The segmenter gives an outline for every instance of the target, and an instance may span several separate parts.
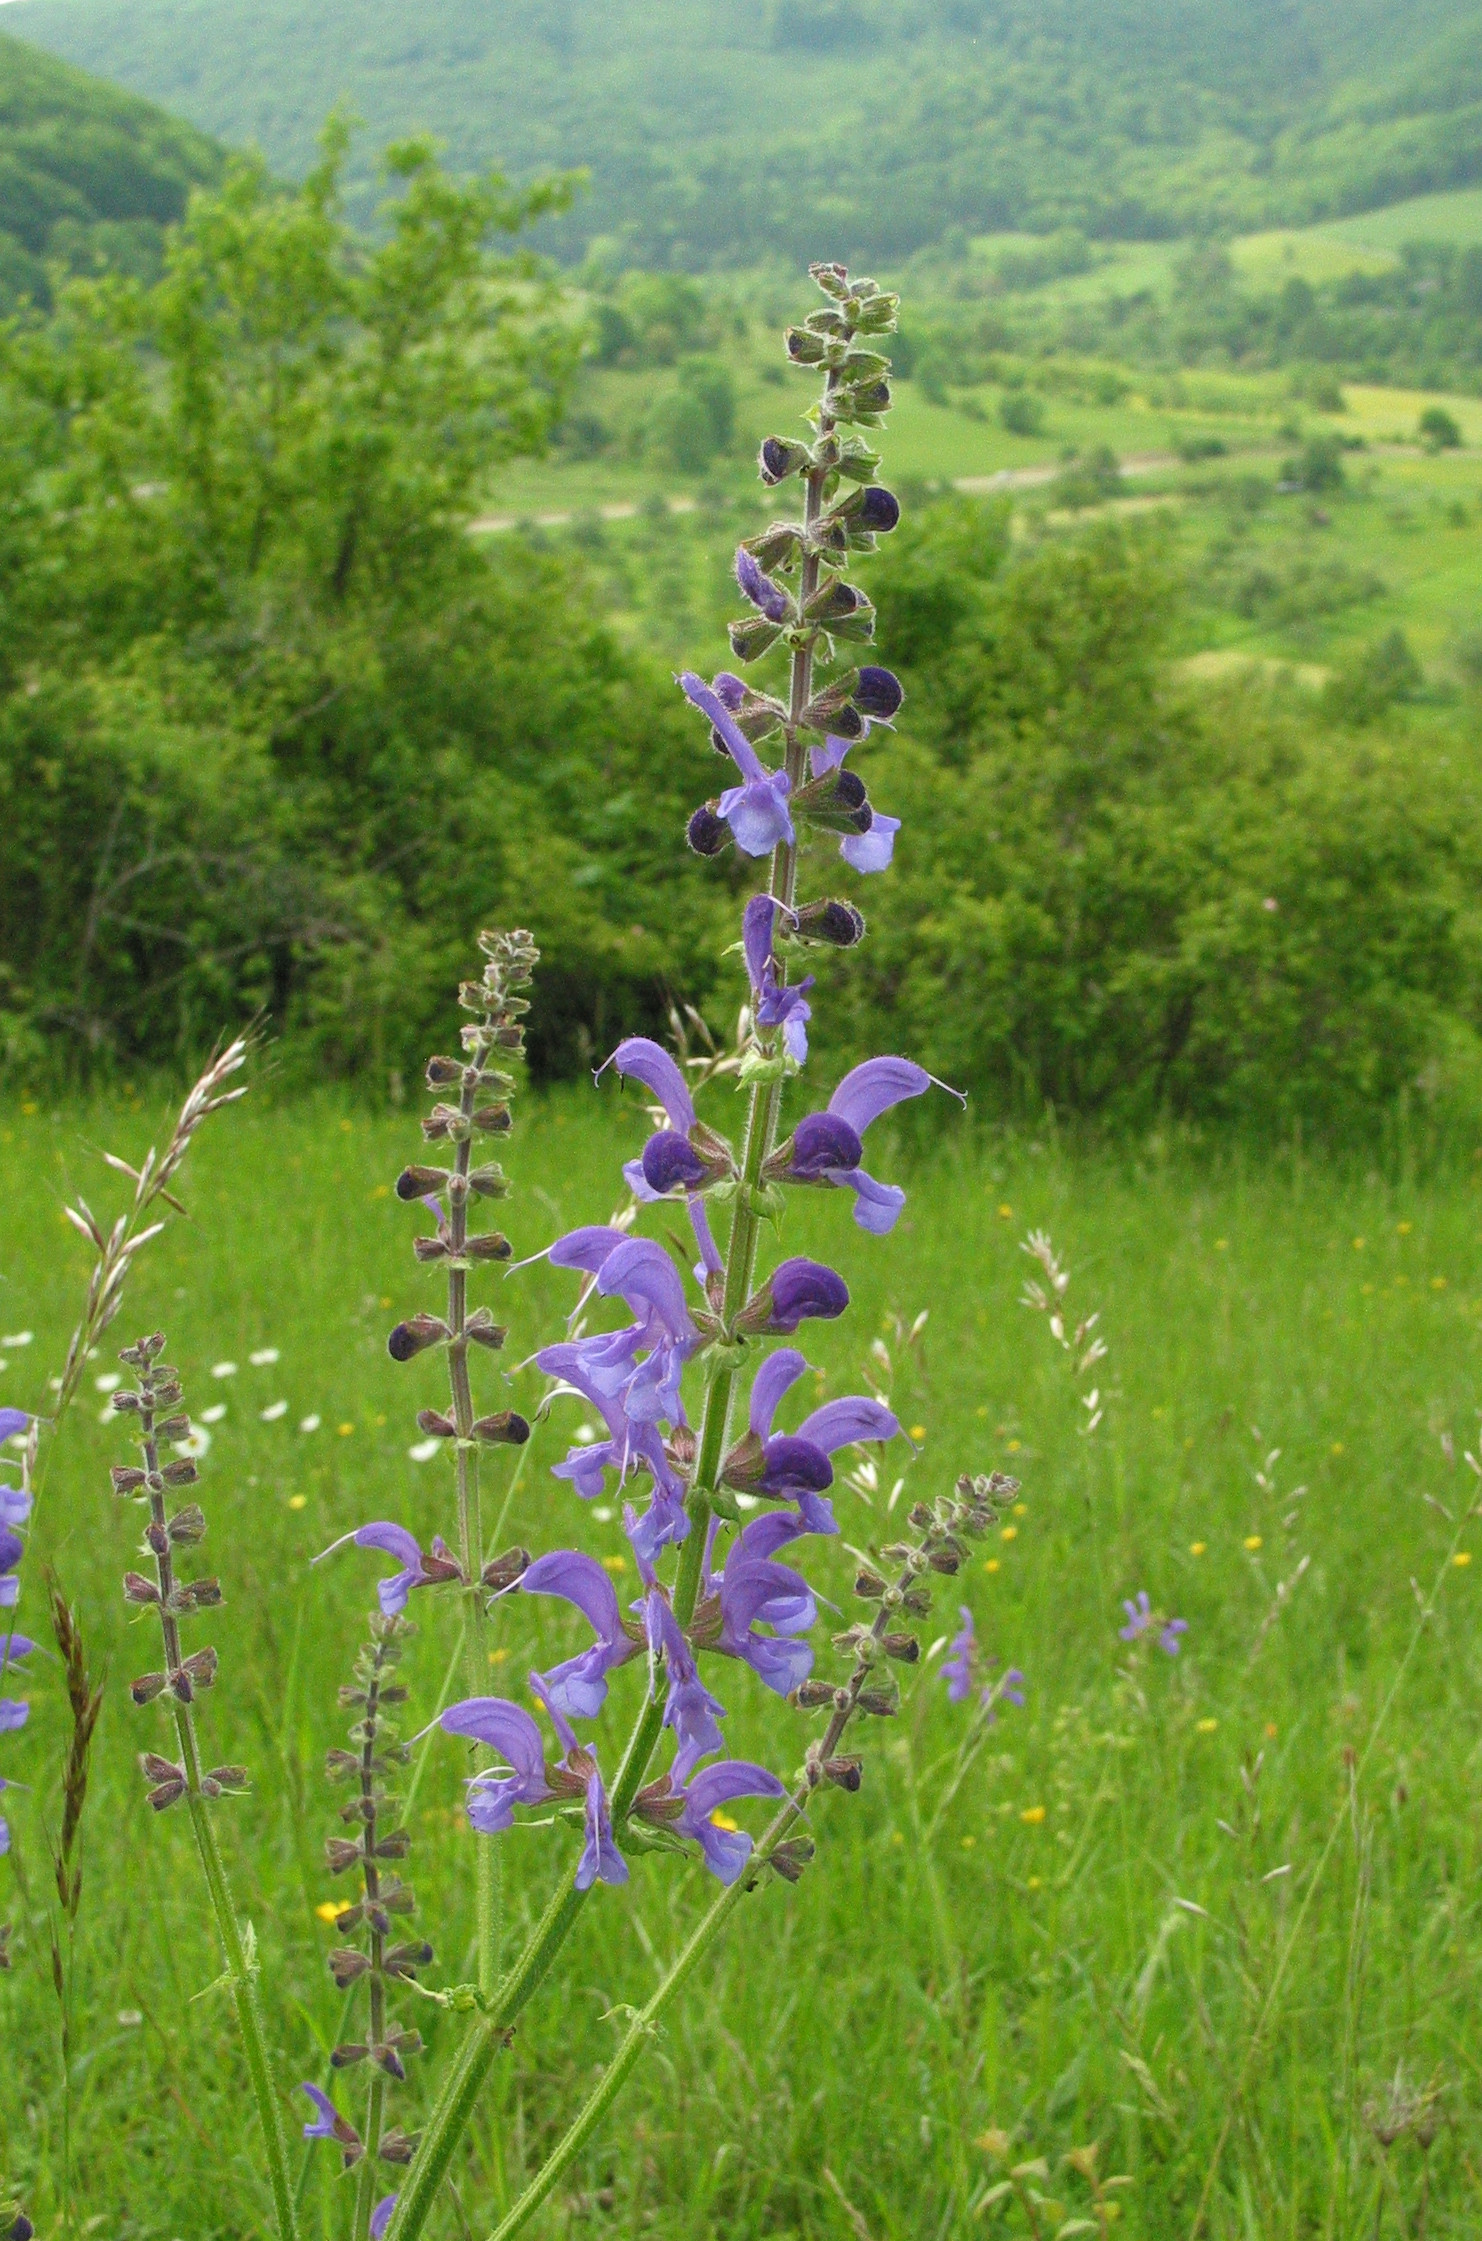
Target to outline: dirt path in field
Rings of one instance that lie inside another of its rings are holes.
[[[952,487],[965,494],[978,495],[1044,486],[1066,471],[1063,463],[1057,463],[1003,469],[989,475],[952,478]],[[567,527],[577,516],[574,509],[520,516],[504,513],[481,516],[469,523],[470,534],[488,535],[506,533],[526,522],[541,528]],[[1119,471],[1126,477],[1177,468],[1182,463],[1174,453],[1131,454],[1119,462]],[[636,518],[642,509],[640,501],[609,502],[585,511],[608,523]],[[666,508],[672,514],[688,514],[697,510],[698,501],[691,495],[679,495],[665,500]]]

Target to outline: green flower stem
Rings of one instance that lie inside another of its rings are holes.
[[[589,1895],[564,1881],[557,1888],[522,1955],[500,1987],[492,2008],[478,2018],[458,2053],[427,2124],[388,2230],[387,2241],[410,2241],[421,2232],[472,2115],[492,2062],[507,2042],[509,2029],[543,1980]]]

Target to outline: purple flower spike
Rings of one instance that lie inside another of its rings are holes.
[[[791,1336],[804,1319],[837,1319],[849,1305],[849,1292],[843,1279],[831,1268],[801,1256],[781,1263],[769,1279],[770,1315],[763,1329],[769,1334]]]
[[[335,2137],[335,2126],[338,2119],[338,2114],[328,2096],[318,2086],[304,2081],[300,2088],[309,2098],[319,2112],[317,2120],[303,2126],[303,2137],[311,2139],[331,2139]]]
[[[361,1527],[339,1539],[312,1561],[318,1563],[352,1541],[357,1547],[374,1549],[400,1560],[401,1570],[378,1582],[378,1597],[383,1615],[390,1617],[405,1609],[411,1589],[426,1583],[430,1575],[424,1568],[423,1553],[414,1536],[406,1529],[392,1522],[378,1521]]]
[[[371,2241],[381,2241],[387,2230],[399,2196],[394,2193],[382,2199],[374,2208],[371,2215],[368,2229]]]
[[[787,594],[764,573],[751,553],[742,545],[737,551],[735,562],[735,576],[740,589],[749,602],[771,621],[780,624],[789,620],[792,612],[792,603]]]
[[[686,1137],[696,1124],[696,1111],[682,1071],[673,1056],[648,1038],[634,1037],[621,1042],[608,1062],[620,1075],[640,1081],[664,1107],[672,1129]]]
[[[542,1675],[547,1702],[570,1718],[596,1718],[607,1696],[607,1674],[636,1655],[642,1644],[626,1630],[611,1578],[596,1559],[574,1551],[554,1551],[538,1559],[527,1568],[520,1581],[521,1592],[556,1596],[573,1604],[586,1617],[597,1638],[591,1647]]]
[[[586,1836],[575,1879],[575,1888],[585,1892],[597,1879],[609,1884],[623,1884],[630,1878],[627,1864],[614,1844],[609,1806],[599,1771],[594,1766],[586,1784]]]
[[[481,1834],[498,1834],[512,1825],[515,1805],[547,1803],[552,1794],[546,1782],[543,1740],[534,1720],[523,1708],[497,1696],[466,1699],[445,1709],[437,1723],[449,1734],[480,1743],[503,1758],[513,1771],[505,1777],[483,1772],[470,1781],[467,1808],[470,1824]]]
[[[683,1812],[676,1826],[681,1834],[699,1843],[706,1867],[724,1884],[733,1884],[744,1869],[753,1849],[753,1839],[743,1831],[718,1827],[711,1817],[723,1806],[741,1797],[783,1798],[786,1794],[785,1786],[769,1771],[747,1761],[731,1761],[702,1771],[687,1786]]]
[[[964,1605],[960,1609],[961,1627],[950,1643],[948,1655],[940,1669],[940,1676],[947,1686],[949,1700],[955,1704],[964,1701],[973,1688],[976,1642],[974,1620],[970,1609]]]

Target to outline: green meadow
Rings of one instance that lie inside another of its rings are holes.
[[[818,1395],[881,1389],[917,1443],[852,1458],[838,1543],[809,1542],[805,1568],[847,1616],[854,1560],[891,1536],[893,1514],[966,1470],[1010,1470],[1023,1486],[1002,1532],[941,1588],[898,1719],[874,1724],[862,1792],[820,1799],[813,1868],[752,1895],[538,2229],[544,2235],[907,2237],[1115,2230],[1148,2239],[1475,2233],[1482,2158],[1474,2021],[1481,1982],[1476,1471],[1482,1391],[1482,1156],[1439,1167],[1401,1136],[1373,1169],[1225,1149],[1194,1169],[1159,1139],[1101,1154],[937,1116],[931,1134],[870,1149],[912,1195],[889,1240],[861,1237],[841,1196],[793,1194],[781,1246],[835,1258],[854,1292],[847,1318],[805,1330]],[[191,1635],[219,1648],[222,1677],[202,1709],[208,1752],[250,1766],[253,1792],[218,1809],[286,2079],[326,2082],[342,2004],[329,1979],[325,1839],[338,1825],[321,1766],[381,1559],[346,1548],[318,1569],[311,1559],[358,1522],[390,1516],[426,1538],[450,1519],[446,1466],[410,1456],[436,1376],[388,1361],[383,1338],[395,1316],[436,1302],[389,1184],[418,1141],[413,1115],[322,1101],[275,1107],[269,1083],[206,1127],[184,1175],[187,1215],[144,1251],[116,1340],[162,1326],[208,1444],[199,1488],[225,1604]],[[102,1388],[117,1365],[101,1353],[45,1465],[20,1620],[44,1635],[43,1572],[55,1566],[107,1689],[86,1813],[71,2069],[64,2077],[45,1947],[66,1711],[45,1667],[29,1727],[10,1745],[14,1971],[0,1979],[0,2158],[33,2203],[38,2228],[149,2241],[231,2241],[267,2230],[238,2050],[184,1820],[148,1812],[136,1760],[165,1730],[126,1690],[156,1649],[120,1599],[138,1519],[108,1491],[108,1464],[127,1455]],[[484,2235],[539,2161],[706,1900],[698,1868],[649,1857],[623,1900],[599,1891],[563,1973],[531,2007],[493,2079],[439,2233]],[[0,1137],[8,1222],[0,1285],[5,1401],[44,1408],[88,1270],[62,1199],[113,1206],[99,1146],[135,1155],[167,1122],[155,1090],[86,1106],[7,1108]],[[518,1256],[614,1209],[645,1123],[610,1084],[521,1103],[507,1225]],[[461,1819],[458,1746],[435,1738],[409,1773],[410,1879],[439,1985],[469,1973],[475,1840]],[[484,1484],[504,1541],[587,1548],[636,1586],[613,1503],[585,1507],[547,1473],[581,1424],[581,1404],[558,1401],[516,1469],[498,1461]],[[543,1380],[523,1359],[559,1332],[574,1286],[540,1262],[484,1287],[512,1336],[477,1388],[485,1406],[536,1408]],[[1028,1677],[932,1831],[972,1707],[949,1705],[937,1668],[962,1603],[986,1648]],[[1071,1271],[1068,1313],[1097,1316],[1108,1354],[1079,1379],[1022,1293],[1032,1229],[1047,1230]],[[499,1610],[491,1686],[508,1687],[586,1638],[565,1606],[516,1597]],[[732,1750],[800,1759],[811,1722],[716,1660]],[[546,1827],[500,1838],[511,1943],[573,1864],[568,1832]],[[408,1733],[448,1694],[458,1651],[450,1605],[414,1598]],[[1123,1600],[1146,1590],[1155,1613],[1188,1620],[1179,1656],[1119,1640]],[[341,2202],[329,2155],[303,2149],[305,2230],[330,2236]],[[643,1680],[630,1666],[597,1733],[610,1752]],[[423,2034],[441,2055],[458,2021],[417,2002]],[[397,2101],[409,2127],[431,2062]]]

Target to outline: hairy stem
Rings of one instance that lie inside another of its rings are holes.
[[[383,1972],[384,1936],[376,1925],[375,1906],[380,1897],[379,1867],[375,1855],[378,1816],[378,1801],[375,1768],[384,1641],[378,1641],[364,1712],[359,1783],[362,1811],[363,1883],[370,1924],[370,1953],[368,2038],[373,2048],[384,2044],[386,2033],[385,1984]],[[376,2198],[376,2164],[384,2122],[386,2076],[378,2064],[373,2063],[368,2090],[362,2159],[357,2182],[354,2241],[368,2241],[370,2221]]]

